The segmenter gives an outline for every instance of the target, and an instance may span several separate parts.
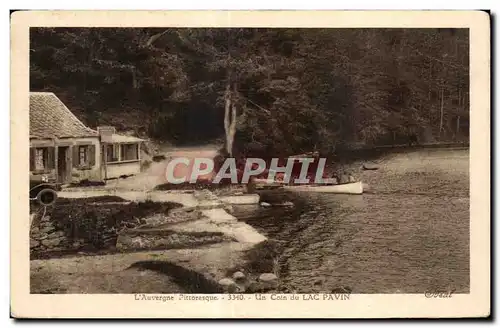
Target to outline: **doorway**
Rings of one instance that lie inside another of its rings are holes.
[[[63,183],[69,182],[71,170],[69,158],[68,153],[69,155],[69,149],[68,145],[63,147],[58,147],[57,170],[57,178],[58,182]]]

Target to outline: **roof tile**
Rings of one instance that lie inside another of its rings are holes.
[[[64,104],[54,93],[46,92],[30,92],[30,138],[52,138],[81,137],[91,137],[98,136],[97,131],[93,130],[82,123]]]

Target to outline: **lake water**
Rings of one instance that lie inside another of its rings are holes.
[[[284,247],[280,259],[280,277],[287,292],[307,293],[312,292],[330,292],[338,287],[350,290],[354,293],[422,293],[426,291],[454,291],[458,293],[469,293],[469,150],[451,150],[436,149],[389,155],[378,161],[379,170],[373,171],[360,171],[362,180],[370,186],[365,194],[357,196],[307,193],[299,196],[293,209],[279,208],[237,209],[235,214]]]

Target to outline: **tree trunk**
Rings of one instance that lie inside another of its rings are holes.
[[[461,108],[462,104],[462,100],[461,87],[459,87],[458,90],[458,107]]]
[[[228,144],[228,150],[231,157],[233,154],[233,146],[236,130],[236,125],[237,121],[236,116],[236,107],[233,101],[231,108],[231,122],[229,127]]]
[[[228,143],[227,149],[230,156],[232,157],[233,155],[233,147],[236,130],[237,118],[237,110],[236,105],[234,99],[231,99],[231,120],[229,126],[227,139]],[[233,86],[233,94],[230,95],[233,96],[237,94],[237,90],[236,85],[235,83]]]
[[[460,116],[461,115],[458,115],[456,121],[455,139],[458,140],[459,136],[460,117]],[[458,108],[462,108],[463,104],[462,103],[462,93],[461,86],[459,86],[458,93]]]
[[[154,42],[169,31],[168,29],[165,30],[159,33],[153,35],[147,40],[145,44],[146,46],[150,46],[153,45]]]
[[[235,103],[231,92],[231,86],[229,81],[226,86],[225,97],[225,102],[224,125],[226,140],[225,145],[227,153],[231,158],[233,155],[233,147],[234,139],[236,131],[237,115]],[[234,83],[234,92],[236,92],[236,86]]]
[[[431,88],[432,71],[432,61],[429,62],[429,63],[428,86],[428,99],[430,102],[431,98],[431,94],[432,86]]]
[[[136,72],[135,67],[132,67],[131,70],[132,77],[133,89],[138,89],[139,85],[138,86],[137,76]]]
[[[441,90],[441,99],[440,116],[440,120],[439,135],[439,139],[441,138],[441,134],[443,126],[443,122],[444,106],[444,87],[442,87]]]

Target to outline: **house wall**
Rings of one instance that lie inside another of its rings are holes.
[[[56,172],[55,168],[53,169],[48,169],[42,172],[32,171],[30,169],[30,180],[36,180],[41,181],[43,176],[47,176],[49,179],[54,180],[56,177]],[[30,148],[36,148],[55,147],[55,143],[53,140],[49,139],[34,139],[30,140]]]
[[[76,182],[87,179],[93,181],[102,180],[101,175],[101,168],[100,170],[101,161],[100,140],[96,137],[89,137],[85,138],[77,138],[73,139],[73,147],[81,145],[95,145],[95,163],[92,167],[83,169],[76,167],[72,163],[72,172],[71,174],[72,178],[72,182]],[[71,154],[74,152],[70,149]]]
[[[105,176],[104,167],[102,163],[101,143],[98,137],[86,137],[84,138],[68,138],[52,140],[50,139],[34,139],[30,140],[30,148],[45,147],[55,147],[56,151],[54,157],[55,166],[57,167],[58,159],[58,155],[57,147],[68,147],[69,154],[68,154],[71,167],[70,182],[78,182],[87,179],[91,181],[98,181],[103,180]],[[138,160],[121,162],[107,163],[107,178],[117,178],[124,175],[134,175],[140,173],[141,167],[140,157]],[[79,167],[74,163],[73,152],[73,148],[82,145],[94,145],[95,147],[93,166],[83,168]],[[55,168],[41,172],[30,171],[30,179],[35,180],[41,180],[45,174],[50,179],[57,179],[57,171]]]
[[[107,175],[108,179],[111,178],[117,178],[123,175],[132,175],[140,173],[141,166],[139,160],[136,161],[124,162],[107,163]]]
[[[56,147],[61,147],[68,146],[69,155],[69,162],[71,167],[70,180],[72,182],[77,182],[85,179],[94,180],[102,180],[100,165],[101,163],[101,158],[100,143],[98,137],[85,137],[81,138],[67,138],[51,140],[53,139],[30,139],[30,148],[45,147],[55,147],[56,150],[54,158],[55,166],[57,169],[58,158],[59,155]],[[81,145],[94,145],[95,147],[93,166],[86,168],[80,168],[75,166],[73,162],[73,148]],[[55,168],[42,172],[38,172],[30,171],[30,179],[35,180],[41,180],[43,175],[47,175],[51,179],[57,179],[57,172]]]

